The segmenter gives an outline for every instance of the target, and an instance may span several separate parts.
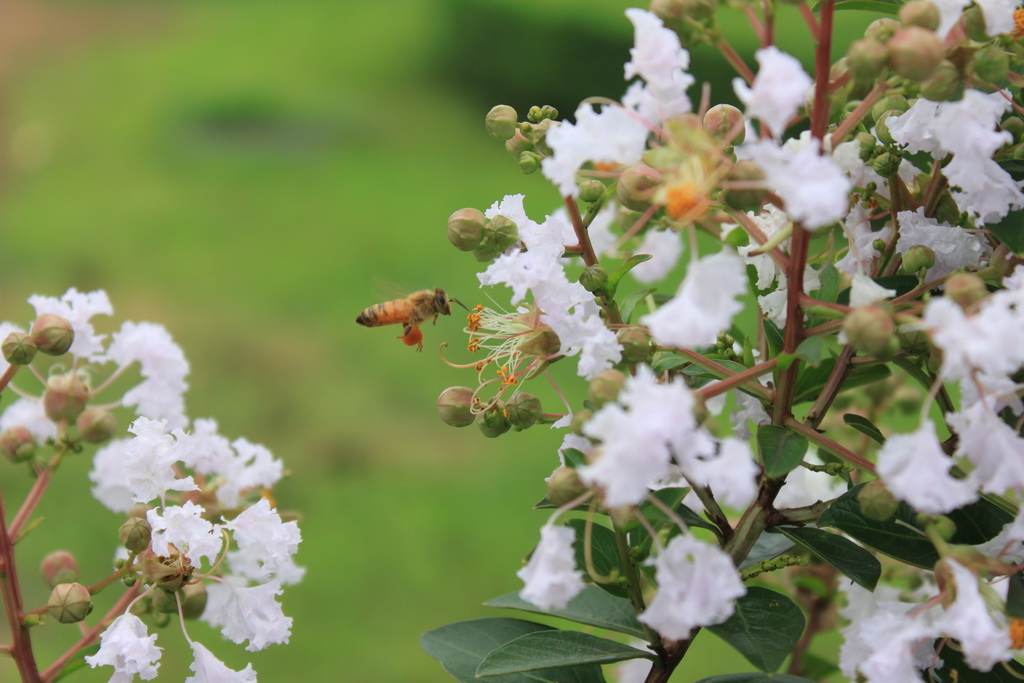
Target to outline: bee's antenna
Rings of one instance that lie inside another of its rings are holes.
[[[467,306],[457,299],[453,298],[454,297],[449,297],[449,300],[461,306],[468,311],[470,310]]]

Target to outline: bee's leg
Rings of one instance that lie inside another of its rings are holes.
[[[422,333],[418,326],[410,323],[405,323],[403,326],[403,334],[399,337],[407,346],[417,345],[417,350],[421,351],[423,347],[422,338]]]

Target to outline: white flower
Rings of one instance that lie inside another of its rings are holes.
[[[873,246],[876,239],[886,243],[891,233],[891,226],[886,226],[877,232],[872,231],[868,213],[860,204],[856,204],[851,209],[843,223],[849,245],[849,249],[845,255],[835,263],[836,269],[852,277],[859,272],[870,272],[872,265],[880,252]]]
[[[221,628],[223,635],[237,645],[249,639],[248,651],[258,651],[272,644],[288,643],[293,619],[284,616],[280,605],[274,598],[283,592],[277,581],[251,587],[238,586],[228,579],[209,584],[207,606],[201,618],[212,626]]]
[[[182,491],[199,490],[191,476],[176,478],[174,464],[179,461],[180,455],[175,438],[168,434],[166,422],[140,417],[128,429],[136,437],[98,452],[90,478],[95,483],[94,494],[102,503],[109,499],[107,495],[101,496],[100,492],[126,488],[134,502],[145,503],[162,496],[169,490]]]
[[[146,627],[140,619],[128,612],[116,618],[100,636],[101,642],[99,651],[94,655],[84,657],[86,662],[93,668],[100,666],[114,666],[114,673],[110,680],[114,683],[129,683],[137,673],[144,681],[156,678],[161,649],[155,646],[156,635],[148,635]]]
[[[241,671],[234,671],[229,668],[199,642],[190,642],[194,657],[194,662],[189,666],[194,675],[185,679],[184,683],[256,683],[257,677],[250,663]]]
[[[295,521],[284,523],[266,499],[261,499],[233,519],[225,523],[224,527],[233,532],[233,538],[239,549],[228,553],[228,563],[234,573],[256,582],[263,582],[277,578],[284,585],[297,583],[304,574],[304,570],[296,566],[293,559],[302,537]]]
[[[636,266],[630,272],[638,282],[649,284],[662,279],[675,267],[683,250],[682,240],[679,234],[670,230],[661,231],[655,230],[648,230],[644,235],[644,239],[636,249],[634,253],[652,255],[651,259]]]
[[[581,572],[576,568],[573,547],[575,532],[571,527],[546,524],[541,529],[541,540],[533,552],[527,565],[518,571],[517,575],[525,584],[518,595],[524,600],[544,610],[564,608],[584,587]]]
[[[1015,26],[1013,12],[1018,5],[1010,0],[979,0],[976,4],[981,8],[984,18],[984,27],[987,34],[993,36],[1011,32]],[[954,25],[959,21],[963,13],[963,9],[970,4],[970,0],[934,0],[934,4],[939,8],[941,17],[939,26],[935,33],[941,38],[945,38]]]
[[[120,331],[114,333],[105,357],[118,364],[120,369],[138,361],[143,382],[128,391],[121,400],[124,405],[137,407],[139,413],[155,419],[165,418],[172,429],[186,425],[183,395],[188,387],[185,379],[190,369],[182,351],[163,326],[152,323],[141,323],[125,322]]]
[[[544,159],[541,166],[544,176],[557,186],[562,195],[575,197],[578,192],[576,173],[586,161],[622,164],[631,164],[641,160],[649,130],[636,114],[622,107],[606,105],[598,114],[590,103],[584,103],[576,110],[576,124],[563,121],[550,129],[546,136],[546,143],[553,150],[553,155]]]
[[[93,315],[112,315],[113,309],[106,293],[101,290],[88,293],[79,293],[75,288],[71,288],[59,299],[37,295],[30,296],[28,302],[35,308],[37,317],[46,314],[58,315],[68,320],[71,324],[74,331],[74,339],[69,352],[78,358],[89,361],[97,360],[102,356],[104,335],[98,335],[89,321]]]
[[[685,72],[689,65],[689,54],[681,45],[678,35],[664,26],[660,18],[648,11],[636,8],[626,9],[626,15],[635,27],[635,46],[630,50],[631,60],[625,64],[625,80],[638,76],[644,79],[646,86],[633,83],[623,101],[624,105],[634,109],[653,124],[672,116],[690,111],[690,103],[685,91],[696,81],[691,75]]]
[[[748,443],[735,438],[727,438],[720,441],[714,454],[694,454],[688,451],[678,455],[677,460],[687,480],[693,485],[706,486],[711,488],[717,498],[726,504],[738,509],[744,508],[752,501],[757,490],[758,469]]]
[[[734,315],[742,309],[742,304],[735,299],[747,291],[747,280],[745,267],[741,259],[733,252],[724,250],[690,264],[687,275],[674,298],[656,311],[641,318],[641,323],[648,326],[655,339],[661,344],[692,348],[714,344],[720,332],[728,328]]]
[[[237,507],[242,492],[254,488],[271,488],[283,477],[283,464],[280,459],[275,459],[267,448],[259,444],[254,444],[243,438],[239,438],[232,442],[233,455],[222,463],[218,469],[221,479],[217,492],[218,501],[229,507]]]
[[[212,566],[223,547],[223,540],[219,525],[215,525],[203,518],[204,508],[187,500],[182,506],[170,506],[160,509],[151,509],[147,511],[147,519],[152,529],[151,549],[159,556],[168,557],[172,554],[167,544],[173,544],[177,550],[191,560],[194,565],[198,565],[201,558],[205,557]]]
[[[757,50],[755,55],[759,65],[759,70],[751,88],[740,78],[734,78],[733,85],[737,96],[745,105],[747,118],[760,118],[776,138],[780,138],[785,129],[785,124],[804,103],[807,93],[814,83],[804,71],[798,60],[772,46]]]
[[[974,670],[989,671],[997,662],[1010,660],[1012,654],[1008,626],[1002,618],[999,624],[987,607],[979,586],[979,579],[969,570],[949,558],[945,563],[952,571],[956,587],[956,596],[953,604],[949,606],[937,625],[943,633],[959,641],[966,661]],[[991,593],[991,588],[985,583],[983,588]]]
[[[668,640],[682,640],[688,638],[694,628],[722,623],[732,615],[735,608],[734,601],[745,594],[746,590],[729,556],[716,546],[706,544],[685,533],[672,539],[666,548],[650,562],[656,567],[657,593],[645,611],[639,616],[639,620],[648,625]]]
[[[1000,419],[980,400],[962,411],[947,415],[947,423],[957,432],[959,439],[957,452],[966,455],[975,466],[971,476],[984,492],[1002,494],[1008,491],[1024,491],[1024,441],[1017,431]]]
[[[852,283],[849,302],[852,307],[856,308],[873,304],[880,301],[890,298],[896,295],[896,290],[885,288],[878,284],[868,276],[862,273],[858,273],[852,278]]]
[[[879,452],[877,468],[878,474],[895,497],[908,503],[918,511],[930,514],[944,514],[976,500],[975,486],[971,481],[953,478],[949,472],[954,463],[943,451],[936,435],[934,424],[929,420],[924,420],[919,429],[907,434],[897,434],[890,437]]]
[[[10,404],[0,417],[0,430],[6,430],[15,427],[22,427],[26,429],[40,441],[57,437],[57,429],[55,423],[47,417],[41,400],[22,398]]]
[[[963,379],[980,375],[996,379],[1010,375],[1024,363],[1024,319],[1014,291],[1002,290],[984,299],[980,310],[972,315],[966,315],[958,305],[947,297],[935,297],[927,303],[922,323],[929,332],[932,342],[943,350],[941,374],[946,379]]]

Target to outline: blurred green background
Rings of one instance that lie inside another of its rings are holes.
[[[525,192],[530,215],[538,220],[558,206],[558,196],[537,176],[522,176],[499,143],[485,135],[482,118],[492,104],[553,104],[568,116],[583,96],[620,96],[633,29],[622,14],[628,0],[494,0],[290,1],[8,0],[0,6],[0,227],[2,318],[28,324],[33,312],[24,300],[34,292],[58,297],[68,288],[107,290],[116,310],[105,331],[129,319],[165,324],[191,361],[189,415],[216,418],[224,435],[263,443],[285,462],[291,476],[274,491],[280,509],[298,512],[304,539],[297,560],[309,570],[304,582],[285,591],[283,607],[295,619],[291,643],[251,655],[198,624],[189,631],[236,669],[251,660],[261,680],[442,681],[448,678],[418,647],[419,634],[451,621],[500,614],[479,604],[521,586],[514,573],[536,540],[545,514],[528,509],[543,496],[543,479],[554,468],[560,435],[543,427],[486,441],[474,428],[455,430],[438,422],[433,404],[441,388],[474,382],[474,372],[449,368],[438,359],[437,344],[449,340],[453,359],[466,360],[458,316],[427,327],[423,354],[400,345],[394,328],[365,329],[352,322],[362,307],[421,288],[440,286],[469,304],[480,300],[475,276],[480,264],[451,248],[443,231],[448,214],[463,206],[484,209],[507,193]],[[18,548],[28,606],[43,605],[47,592],[34,570],[44,553],[61,546],[80,557],[83,583],[95,583],[107,570],[121,519],[105,511],[88,493],[89,457],[68,459],[39,510],[44,522]],[[165,652],[159,680],[183,680],[190,659],[184,639],[174,625],[158,634]],[[75,628],[49,624],[34,633],[39,660],[46,663],[77,637]],[[697,74],[714,78],[713,101],[731,100],[730,71],[706,49],[695,56]],[[22,471],[3,461],[0,480],[9,516],[29,484]],[[729,654],[678,673],[684,683],[714,672],[742,671],[742,661]],[[807,57],[811,46],[802,23],[780,31],[782,46]],[[582,386],[568,365],[554,368],[567,392]],[[106,681],[111,669],[78,671],[70,681]],[[752,51],[751,36],[736,25],[736,46]],[[14,667],[0,659],[0,681],[15,680]],[[548,390],[541,390],[547,410],[561,411]],[[843,17],[852,33],[868,21]]]

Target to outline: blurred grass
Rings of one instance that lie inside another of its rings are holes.
[[[460,51],[477,10],[479,33],[496,45],[515,41],[532,51],[530,28],[574,46],[568,27],[602,39],[599,46],[623,45],[610,73],[597,75],[610,86],[584,94],[619,95],[632,32],[618,0],[545,3],[391,2],[386,5],[312,0],[225,2],[130,3],[149,18],[138,26],[64,51],[43,51],[17,71],[4,100],[9,154],[0,194],[4,280],[1,317],[27,323],[29,293],[60,294],[70,287],[107,290],[116,308],[110,329],[126,319],[159,321],[168,328],[193,364],[187,403],[191,417],[215,416],[224,434],[263,443],[284,460],[292,476],[275,491],[280,508],[299,512],[304,539],[297,560],[309,569],[305,582],[284,592],[284,611],[295,619],[291,644],[251,655],[198,626],[189,631],[236,668],[251,659],[262,680],[416,681],[448,679],[418,647],[418,634],[448,622],[491,614],[480,602],[519,587],[514,572],[535,541],[544,514],[526,512],[543,494],[543,478],[554,466],[559,435],[540,428],[489,442],[472,429],[454,430],[437,422],[432,404],[443,386],[473,383],[473,373],[445,367],[434,350],[442,340],[461,348],[460,320],[444,319],[425,329],[426,349],[419,355],[397,342],[392,328],[367,330],[352,323],[361,308],[418,288],[440,286],[473,304],[478,264],[451,249],[443,235],[446,216],[463,205],[484,208],[507,193],[525,192],[529,213],[538,219],[558,205],[556,194],[537,177],[523,177],[480,122],[490,103],[442,66],[471,58],[498,74],[509,72],[508,51],[477,54]],[[120,521],[88,496],[86,457],[67,461],[40,513],[47,519],[18,549],[29,606],[41,604],[47,593],[31,571],[43,554],[59,545],[78,554],[86,583],[105,573]],[[181,680],[190,658],[175,626],[161,631],[158,644],[166,648],[160,680]],[[35,634],[41,661],[54,657],[75,636],[49,624]],[[110,16],[129,2],[46,2],[50,10]],[[26,486],[21,472],[0,462],[0,479],[9,512]],[[530,73],[564,75],[525,54],[515,97],[530,97]],[[683,682],[742,665],[737,662],[680,673]],[[77,672],[71,681],[106,681],[109,669]],[[519,11],[516,33],[495,19]],[[556,368],[562,382],[578,388],[570,368]],[[14,680],[11,665],[0,660],[0,680]]]

